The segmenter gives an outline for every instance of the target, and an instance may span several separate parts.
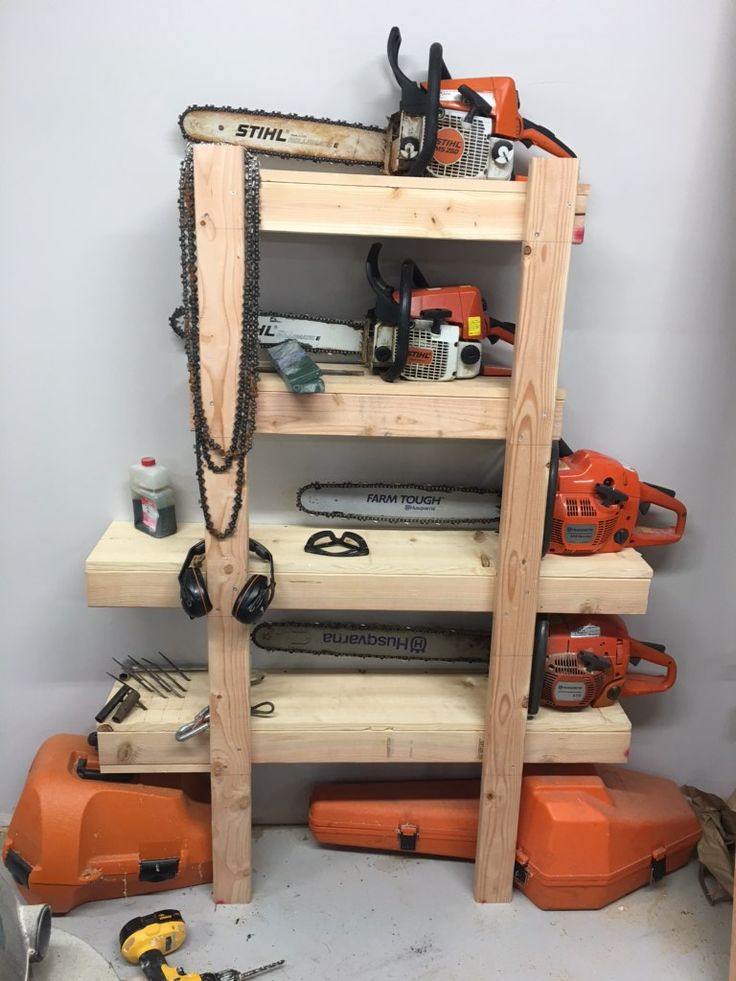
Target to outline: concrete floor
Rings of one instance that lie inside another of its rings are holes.
[[[478,981],[494,979],[543,979],[547,981],[652,981],[665,977],[670,981],[725,981],[728,974],[731,904],[710,908],[699,891],[694,864],[600,911],[552,913],[539,910],[518,892],[509,906],[478,906],[471,899],[472,865],[468,863],[323,849],[315,844],[305,828],[270,828],[257,831],[254,846],[254,903],[246,907],[212,907],[209,886],[82,906],[54,923],[92,944],[125,980],[141,976],[118,957],[115,945],[119,929],[130,917],[166,907],[180,908],[191,930],[187,943],[170,961],[191,971],[214,971],[236,966],[241,971],[285,957],[287,966],[270,976],[279,981]]]

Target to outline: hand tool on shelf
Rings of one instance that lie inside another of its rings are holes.
[[[332,622],[277,621],[260,623],[251,634],[252,645],[267,653],[307,653],[316,655],[408,660],[415,661],[487,664],[489,657],[490,633],[478,631]]]
[[[516,325],[488,316],[486,300],[475,285],[454,285],[431,286],[413,259],[404,259],[399,288],[389,285],[382,276],[379,267],[380,243],[372,243],[366,261],[366,274],[375,302],[362,321],[323,318],[304,314],[265,312],[258,316],[260,370],[276,369],[295,394],[325,391],[320,376],[325,365],[315,363],[363,365],[390,381],[399,378],[410,381],[445,381],[469,379],[479,375],[508,376],[510,368],[482,364],[482,342],[487,339],[492,345],[501,340],[514,345]],[[172,327],[184,338],[183,307],[172,316]]]
[[[351,520],[374,525],[445,528],[482,528],[497,529],[500,516],[500,495],[495,491],[474,488],[427,484],[414,484],[383,482],[362,483],[348,482],[323,483],[313,482],[298,489],[296,504],[298,509],[312,516],[329,519]]]
[[[274,971],[286,963],[283,959],[243,972],[232,969],[216,972],[186,973],[167,964],[166,955],[173,953],[183,945],[187,936],[187,930],[182,914],[176,909],[166,909],[132,919],[125,924],[119,933],[119,945],[122,956],[130,963],[140,967],[147,981],[244,981]]]
[[[409,78],[399,66],[400,30],[394,26],[389,33],[387,52],[389,65],[400,90],[399,110],[391,115],[387,128],[296,115],[226,107],[189,106],[178,120],[184,137],[195,142],[225,142],[239,144],[255,152],[289,158],[364,165],[400,175],[508,180],[514,177],[514,153],[516,141],[560,157],[574,157],[575,153],[549,130],[522,117],[516,84],[510,77],[475,77],[453,80],[444,62],[442,45],[435,43],[430,46],[426,81],[419,83]]]
[[[612,705],[621,698],[665,692],[676,682],[677,671],[676,662],[661,644],[647,643],[632,639],[622,618],[615,615],[565,615],[538,618],[531,676],[528,715],[536,715],[540,705],[562,710],[578,710],[588,706],[601,707]],[[664,668],[665,674],[647,674],[628,670],[642,662]]]
[[[685,505],[677,499],[673,490],[642,481],[635,470],[597,451],[582,449],[574,452],[561,440],[554,444],[550,468],[544,550],[563,555],[584,555],[619,551],[627,547],[640,547],[671,544],[679,541],[684,533],[687,514]],[[667,527],[642,526],[638,524],[640,517],[648,514],[652,505],[675,514],[675,524]]]

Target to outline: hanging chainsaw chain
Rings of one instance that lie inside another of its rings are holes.
[[[183,305],[172,314],[169,324],[183,339],[187,358],[194,424],[196,469],[201,505],[207,530],[213,537],[221,540],[230,537],[234,532],[242,506],[245,480],[245,457],[251,448],[255,429],[258,379],[258,332],[260,233],[260,172],[256,156],[246,152],[244,163],[244,225],[246,229],[245,268],[238,378],[232,433],[228,444],[219,442],[212,436],[204,406],[201,378],[199,313],[193,155],[190,145],[181,166],[178,203],[179,211]],[[205,468],[214,474],[229,473],[235,465],[235,485],[230,517],[223,530],[214,526],[207,496]]]

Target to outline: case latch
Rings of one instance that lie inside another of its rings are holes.
[[[414,851],[416,850],[419,831],[418,826],[409,823],[400,825],[397,831],[400,846],[400,850],[405,851]]]
[[[177,857],[157,860],[141,860],[139,864],[139,881],[144,882],[160,882],[175,878],[178,873],[180,859]]]
[[[653,851],[651,862],[651,882],[658,882],[663,878],[666,873],[666,852],[664,848],[660,848]]]

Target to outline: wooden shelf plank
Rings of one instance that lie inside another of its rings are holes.
[[[282,379],[275,375],[263,373],[260,378],[257,423],[257,432],[265,434],[335,436],[505,439],[507,434],[509,378],[484,377],[444,383],[402,382],[391,385],[374,375],[340,376],[325,376],[325,394],[300,396],[289,393]],[[555,405],[554,436],[561,435],[564,392],[558,391]]]
[[[488,678],[481,674],[401,672],[302,672],[269,674],[252,693],[252,701],[273,700],[277,710],[272,717],[251,719],[254,763],[389,762],[429,762],[464,763],[481,761]],[[193,673],[187,696],[181,700],[148,696],[146,713],[136,709],[123,724],[105,724],[97,729],[101,764],[106,772],[208,771],[209,767],[209,740],[205,735],[177,744],[173,731],[209,702],[207,673]],[[631,725],[622,707],[618,705],[568,714],[544,709],[527,725],[524,758],[529,763],[627,762]]]
[[[263,231],[329,235],[342,235],[520,242],[523,236],[527,193],[527,182],[511,182],[394,177],[380,175],[265,170],[261,171],[261,227]],[[584,223],[589,187],[580,183],[577,194],[572,242],[583,241]]]
[[[371,550],[369,556],[346,560],[310,555],[302,550],[311,528],[294,525],[254,525],[250,532],[274,554],[278,582],[273,609],[406,610],[491,611],[494,607],[498,534],[491,532],[376,529],[360,529]],[[157,540],[138,531],[128,522],[112,522],[86,561],[87,596],[90,607],[179,607],[177,574],[188,549],[204,532],[199,524],[182,524],[176,535]],[[538,609],[543,612],[596,612],[645,613],[653,571],[638,553],[629,548],[619,553],[582,557],[546,556],[541,565]],[[266,571],[254,558],[248,566],[253,571]]]

